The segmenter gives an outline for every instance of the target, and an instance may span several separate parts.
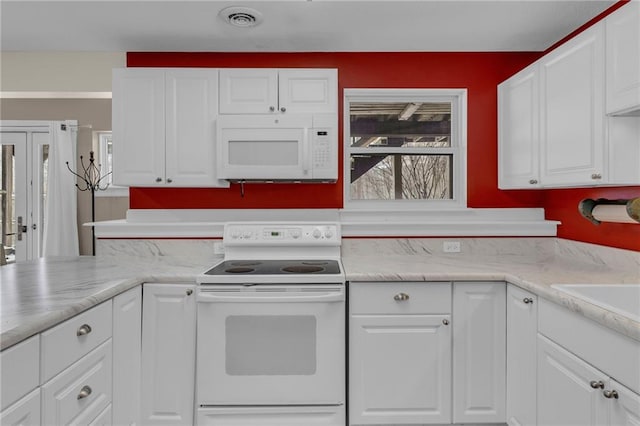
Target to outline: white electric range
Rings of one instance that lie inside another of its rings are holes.
[[[198,425],[285,425],[294,426],[321,425],[342,426],[346,424],[345,401],[345,367],[346,363],[345,322],[345,275],[340,261],[341,227],[336,223],[313,223],[248,222],[225,224],[223,240],[225,259],[198,277],[197,383]]]

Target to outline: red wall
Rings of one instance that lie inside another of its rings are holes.
[[[501,191],[497,189],[497,84],[538,58],[540,53],[282,53],[270,54],[216,53],[146,53],[127,53],[127,66],[132,67],[265,67],[277,68],[298,67],[338,68],[339,101],[345,88],[468,88],[468,207],[524,207],[541,206],[543,194],[533,191]],[[182,189],[130,188],[130,208],[135,209],[240,208],[341,208],[343,204],[342,157],[342,101],[340,105],[339,117],[340,153],[339,178],[337,184],[245,184],[245,196],[241,198],[238,184],[228,189]]]
[[[604,223],[596,227],[580,215],[576,207],[583,198],[627,199],[640,196],[640,186],[611,188],[567,189],[536,191],[502,191],[497,188],[497,84],[540,57],[541,53],[274,53],[127,53],[128,67],[267,67],[272,68],[305,67],[338,68],[340,101],[343,88],[468,88],[468,147],[467,188],[468,206],[478,208],[499,207],[544,207],[547,219],[562,221],[558,229],[558,237],[640,251],[640,226]],[[241,197],[238,185],[232,185],[230,189],[182,189],[130,188],[130,209],[250,208],[339,208],[343,206],[342,187],[342,102],[340,102],[339,120],[340,150],[339,181],[335,184],[245,184],[245,196]],[[627,1],[623,0],[572,34],[583,30]]]

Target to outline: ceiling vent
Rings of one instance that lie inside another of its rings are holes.
[[[254,9],[246,7],[229,7],[220,11],[219,16],[231,25],[238,27],[245,28],[256,26],[262,22],[262,14],[258,11]]]

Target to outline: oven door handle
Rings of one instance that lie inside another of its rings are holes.
[[[315,295],[294,295],[289,296],[280,294],[271,296],[254,294],[228,294],[200,292],[198,295],[198,302],[240,303],[309,303],[341,302],[345,300],[344,293],[340,292],[323,293]]]

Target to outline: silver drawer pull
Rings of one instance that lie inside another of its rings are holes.
[[[604,389],[604,385],[605,386],[603,381],[592,381],[591,380],[590,385],[593,389],[599,389],[597,388]]]
[[[92,330],[92,328],[87,324],[83,324],[77,331],[77,337],[89,334]]]
[[[531,304],[533,303],[533,299],[527,297],[523,299],[523,302],[526,304]]]
[[[78,400],[88,397],[92,393],[92,389],[87,385],[86,385],[84,386],[83,386],[79,393],[77,397]]]
[[[619,395],[617,391],[615,390],[610,390],[612,391],[606,390],[604,390],[603,393],[604,396],[609,399],[613,398],[614,399],[618,399],[619,397]]]
[[[405,301],[409,299],[410,298],[408,294],[404,293],[399,293],[394,296],[394,300],[397,301]]]
[[[447,319],[443,319],[442,322],[444,325],[449,325],[449,320]]]
[[[591,179],[595,180],[602,179],[602,175],[599,173],[595,173],[591,175]]]

